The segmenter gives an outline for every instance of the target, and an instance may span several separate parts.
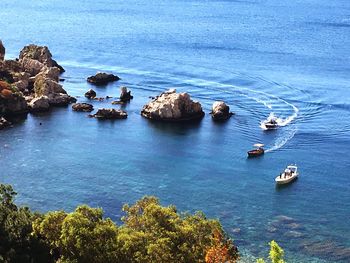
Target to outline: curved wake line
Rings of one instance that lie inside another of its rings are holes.
[[[290,133],[285,136],[281,138],[277,138],[274,145],[270,148],[264,151],[267,153],[270,152],[277,150],[281,148],[289,141],[294,137],[297,131],[297,129],[293,129]]]
[[[150,75],[156,77],[163,78],[161,79],[167,78],[174,81],[195,86],[206,87],[210,86],[212,87],[229,88],[233,88],[240,93],[240,95],[253,100],[271,110],[273,109],[273,105],[264,99],[265,98],[271,101],[271,97],[272,98],[283,103],[287,105],[293,109],[293,114],[284,119],[279,119],[279,126],[286,126],[297,118],[299,110],[295,105],[281,98],[271,94],[261,91],[257,91],[249,88],[243,87],[238,86],[230,84],[225,84],[214,81],[210,81],[203,79],[198,78],[186,79],[182,79],[170,73],[157,72],[134,69],[125,68],[116,66],[98,65],[90,63],[81,63],[74,61],[64,61],[60,64],[68,66],[79,67],[83,66],[87,68],[93,68],[91,69],[101,70],[105,69],[111,71],[117,71],[121,73],[137,75]],[[274,145],[265,152],[270,152],[279,149],[284,146],[287,142],[293,138],[296,132],[296,128],[294,131],[287,136],[281,138],[277,138]],[[243,91],[250,93],[262,95],[264,98],[253,96],[249,96],[248,94],[244,94]],[[223,90],[220,92],[224,92],[228,93],[228,91]],[[263,80],[268,83],[270,82]]]

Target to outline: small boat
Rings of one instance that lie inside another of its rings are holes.
[[[272,130],[278,128],[278,119],[272,112],[267,119],[263,121],[262,120],[262,125],[261,127],[266,130]]]
[[[286,169],[280,175],[275,178],[275,182],[280,185],[285,184],[287,184],[295,180],[298,176],[299,175],[297,166],[295,165],[288,165]]]
[[[263,144],[257,143],[259,144],[254,144],[254,146],[258,148],[251,150],[246,153],[248,153],[248,157],[256,157],[264,154],[264,150],[263,148],[264,144]]]

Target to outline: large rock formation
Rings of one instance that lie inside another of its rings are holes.
[[[110,82],[116,81],[120,79],[118,76],[112,74],[102,73],[100,72],[96,74],[96,75],[88,77],[87,80],[87,81],[96,85],[104,85]]]
[[[19,59],[13,60],[0,60],[0,80],[2,83],[0,101],[0,116],[17,114],[29,111],[40,111],[47,110],[49,105],[66,105],[76,100],[69,96],[62,86],[58,83],[59,79],[59,75],[63,70],[52,58],[51,53],[47,47],[43,46],[30,45],[23,48],[19,55]],[[0,44],[0,58],[5,50],[1,48],[2,44]],[[6,88],[4,85],[8,85]]]
[[[104,109],[100,109],[93,115],[89,115],[92,117],[94,117],[100,119],[125,119],[127,118],[127,114],[125,111],[121,110],[112,109],[108,109],[102,108]]]
[[[39,62],[48,67],[57,67],[62,74],[65,71],[62,66],[58,65],[56,61],[52,59],[52,55],[47,46],[39,46],[31,44],[32,45],[25,46],[21,51],[19,57],[20,60],[29,59],[31,59]]]
[[[122,86],[121,88],[120,101],[125,102],[127,102],[131,100],[132,98],[133,100],[133,96],[131,95],[131,91],[129,91],[128,92],[127,87]]]
[[[93,105],[86,103],[76,103],[72,105],[72,109],[75,111],[84,112],[90,112],[94,110]]]
[[[176,93],[176,89],[172,89],[159,95],[153,100],[144,106],[141,112],[142,116],[151,119],[165,121],[186,121],[190,120],[199,119],[205,115],[199,102],[194,102],[187,93]]]
[[[212,115],[213,120],[217,121],[221,121],[229,119],[233,114],[233,113],[229,111],[230,109],[228,105],[226,105],[226,103],[222,101],[217,101],[213,103],[211,115]]]

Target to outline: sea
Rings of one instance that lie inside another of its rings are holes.
[[[0,37],[6,48],[6,59],[15,59],[23,47],[31,43],[48,46],[53,56],[67,71],[62,75],[64,88],[80,102],[89,102],[83,94],[92,87],[100,98],[112,95],[113,99],[92,102],[96,110],[105,107],[127,110],[127,120],[101,121],[87,117],[87,113],[72,112],[71,106],[52,109],[49,113],[30,114],[10,128],[0,131],[0,182],[13,185],[18,194],[16,202],[39,212],[54,210],[73,211],[80,203],[103,208],[105,215],[120,224],[123,203],[131,204],[145,195],[156,195],[163,205],[175,204],[181,212],[202,210],[208,218],[219,219],[228,234],[239,248],[243,262],[254,262],[255,257],[268,257],[269,241],[276,240],[284,249],[287,262],[350,262],[350,8],[350,0],[153,0],[78,0],[74,1],[34,0],[0,0]],[[199,123],[159,123],[143,118],[140,114],[142,107],[153,97],[171,88],[189,93],[192,98],[201,103],[206,115]],[[235,114],[228,122],[214,123],[209,113],[214,102],[224,100]],[[290,164],[297,164],[300,175],[296,181],[284,187],[276,187],[274,179]],[[91,86],[85,79],[99,71],[117,74],[122,80],[101,87]],[[111,105],[119,96],[121,86],[127,86],[135,98],[128,105]],[[260,123],[271,114],[279,118],[280,127],[272,131],[263,130]],[[265,144],[266,155],[248,160],[247,153],[256,142]]]

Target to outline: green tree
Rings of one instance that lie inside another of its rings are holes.
[[[36,220],[33,225],[34,235],[39,237],[44,240],[51,249],[51,253],[62,262],[118,262],[118,253],[117,238],[118,230],[116,225],[109,219],[103,219],[103,211],[99,208],[92,208],[85,205],[78,207],[74,212],[67,214],[62,211],[48,213],[44,216]]]
[[[48,248],[42,243],[31,235],[32,229],[32,222],[37,216],[30,211],[27,207],[23,207],[19,208],[15,205],[14,200],[16,193],[10,185],[5,185],[1,184],[0,187],[0,255],[0,262],[51,262],[51,259]]]
[[[270,247],[269,258],[270,258],[272,263],[285,263],[284,258],[284,252],[282,248],[273,240],[269,243]],[[261,258],[257,260],[257,263],[265,263],[264,259],[261,259]]]
[[[131,206],[126,205],[122,208],[127,215],[123,219],[124,225],[120,227],[118,239],[122,250],[122,254],[126,256],[122,262],[205,262],[205,257],[208,250],[216,244],[214,233],[220,233],[226,243],[233,244],[227,248],[230,248],[228,253],[233,260],[238,259],[238,252],[232,241],[225,237],[224,232],[220,224],[217,220],[207,220],[203,213],[197,213],[193,215],[187,214],[178,214],[175,206],[171,206],[165,207],[161,206],[157,198],[146,196]]]

